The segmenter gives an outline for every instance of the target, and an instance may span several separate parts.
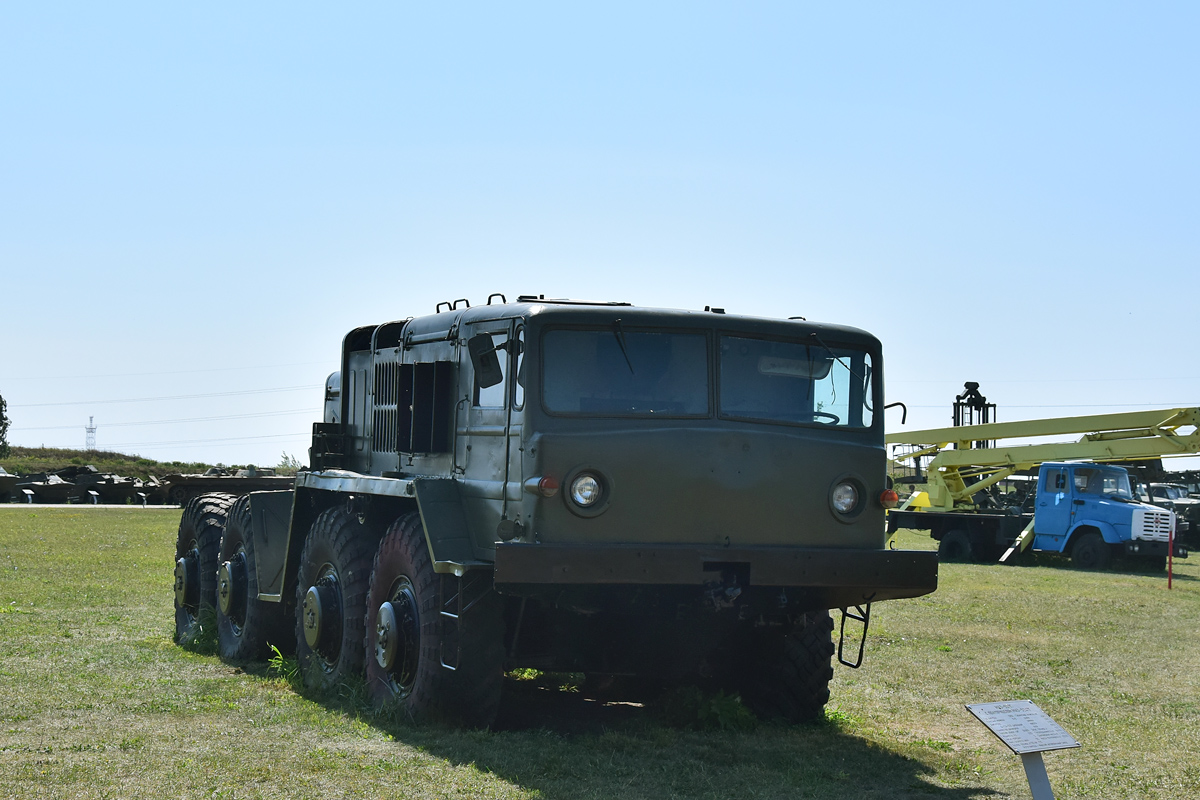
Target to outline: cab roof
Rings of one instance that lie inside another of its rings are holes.
[[[720,308],[707,307],[703,310],[666,309],[635,306],[626,302],[589,301],[568,299],[548,299],[541,296],[521,296],[516,301],[456,308],[451,303],[442,303],[434,314],[354,329],[347,337],[347,350],[369,349],[374,339],[377,347],[394,346],[405,340],[417,339],[424,341],[452,338],[460,327],[467,324],[505,319],[537,320],[540,324],[583,325],[604,325],[619,320],[627,327],[660,326],[683,328],[715,328],[760,334],[805,336],[814,333],[845,343],[876,343],[877,339],[870,333],[853,327],[807,321],[802,316],[788,319],[729,314]]]

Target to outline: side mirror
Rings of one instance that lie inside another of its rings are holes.
[[[477,385],[481,388],[488,388],[503,382],[503,374],[491,335],[483,333],[471,337],[467,343]]]

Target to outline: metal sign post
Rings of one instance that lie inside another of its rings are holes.
[[[1034,800],[1055,800],[1042,758],[1041,752],[1081,747],[1079,743],[1043,711],[1029,700],[975,704],[969,704],[965,707],[983,724],[1016,754],[1020,755]]]

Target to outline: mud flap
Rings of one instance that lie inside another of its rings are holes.
[[[840,608],[842,616],[841,620],[837,653],[838,661],[844,666],[855,669],[859,668],[864,661],[865,644],[870,618],[871,604],[869,601],[864,605],[853,606],[853,612],[847,608]],[[846,624],[847,618],[862,625],[857,657],[853,662],[844,657],[844,646],[846,638]]]

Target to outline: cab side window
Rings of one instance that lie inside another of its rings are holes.
[[[524,327],[519,327],[516,334],[514,359],[515,365],[515,379],[513,383],[513,409],[523,409],[525,386],[524,335]]]
[[[472,403],[474,407],[495,408],[504,408],[508,381],[508,371],[509,355],[505,349],[498,349],[496,353],[503,377],[501,381],[493,386],[481,387],[477,378],[474,381],[473,399]],[[504,348],[507,337],[502,333],[490,334],[493,342],[493,346]]]
[[[1044,490],[1051,493],[1056,493],[1065,491],[1067,486],[1066,474],[1064,470],[1057,469],[1047,471],[1045,481]]]

